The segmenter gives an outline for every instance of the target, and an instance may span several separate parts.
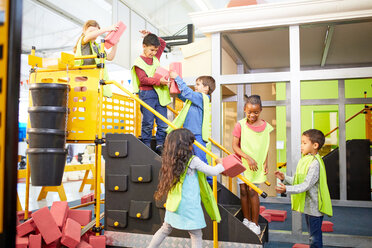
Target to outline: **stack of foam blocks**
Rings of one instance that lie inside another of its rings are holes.
[[[265,209],[265,207],[261,206],[260,207],[260,215],[265,218],[268,222],[275,221],[284,222],[287,217],[287,211],[283,210],[279,210]]]
[[[89,223],[92,218],[92,210],[81,210],[69,209],[67,202],[61,201],[52,203],[50,210],[46,207],[40,209],[33,213],[32,212],[31,218],[22,223],[18,223],[17,226],[16,247],[19,248],[58,248],[64,246],[70,248],[101,248],[105,247],[106,239],[105,235],[97,236],[90,230],[81,237],[81,228]]]

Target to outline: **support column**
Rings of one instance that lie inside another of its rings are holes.
[[[212,76],[216,82],[216,88],[212,95],[212,138],[221,144],[222,143],[221,139],[222,121],[221,123],[222,110],[221,106],[222,100],[222,94],[220,81],[221,73],[221,33],[212,33],[212,53],[211,57],[212,61]],[[220,150],[212,146],[212,152],[221,156]]]
[[[291,157],[288,157],[287,171],[290,170],[294,176],[296,168],[297,163],[301,157],[300,147],[301,143],[301,110],[300,69],[300,46],[299,25],[289,26],[290,54],[290,71],[291,75],[290,84],[290,102],[291,130],[290,128],[291,141],[290,145]],[[293,211],[292,214],[292,234],[297,236],[302,234],[302,221],[301,214],[297,212]]]
[[[344,88],[346,87],[344,85],[345,83],[343,79],[342,80],[338,80],[338,91],[339,103],[338,107],[339,119],[339,169],[340,191],[340,200],[347,200],[347,175],[346,154],[346,126],[345,119],[346,121],[345,106],[345,92]]]
[[[245,89],[246,85],[240,84],[238,85],[237,86],[237,120],[241,120],[242,119],[245,117],[244,114],[243,110],[244,108],[244,99]],[[238,64],[237,67],[237,74],[244,74],[244,65],[242,64]]]

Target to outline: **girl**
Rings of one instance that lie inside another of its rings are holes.
[[[247,97],[244,110],[246,117],[238,122],[235,126],[233,133],[233,141],[232,145],[234,152],[242,158],[243,165],[248,169],[243,174],[247,179],[256,184],[262,183],[266,181],[266,174],[268,173],[267,164],[267,159],[270,137],[270,133],[273,129],[271,125],[259,118],[262,108],[260,96],[256,95],[252,95]],[[240,186],[241,204],[244,217],[243,223],[252,230],[255,234],[259,235],[261,231],[258,224],[260,203],[258,194],[250,188],[242,181],[238,179],[238,183]]]
[[[76,44],[74,50],[75,56],[92,55],[96,55],[100,53],[106,51],[100,51],[100,47],[95,41],[99,36],[105,33],[112,31],[117,31],[119,26],[115,25],[101,29],[98,23],[94,20],[88,20],[83,27],[83,31]],[[98,58],[93,59],[75,60],[75,66],[90,65],[94,65],[100,63],[100,59]],[[112,47],[110,52],[106,55],[106,60],[111,61],[113,60],[116,54],[117,48],[117,44]],[[107,97],[112,97],[111,85],[104,85],[103,90],[103,95]],[[104,69],[104,80],[108,80],[108,75],[106,67]]]
[[[182,128],[173,131],[167,135],[162,156],[162,166],[160,171],[158,188],[154,196],[156,201],[160,201],[167,194],[165,219],[161,228],[156,232],[151,241],[149,248],[159,247],[162,242],[171,232],[173,228],[189,231],[193,248],[202,247],[202,230],[206,225],[200,201],[202,200],[205,207],[212,220],[219,222],[221,218],[218,209],[217,205],[210,187],[206,181],[205,173],[214,176],[224,171],[224,168],[221,163],[221,159],[216,159],[217,166],[213,167],[209,166],[193,155],[193,144],[195,137],[188,129]]]

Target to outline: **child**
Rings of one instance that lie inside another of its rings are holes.
[[[270,138],[270,133],[273,129],[271,125],[265,121],[259,118],[262,108],[260,96],[256,95],[252,95],[247,97],[244,110],[246,117],[237,123],[233,131],[233,141],[232,146],[235,153],[242,158],[243,165],[248,169],[243,174],[250,182],[257,184],[262,183],[266,181],[266,174],[268,173],[267,164],[267,160]],[[240,191],[242,210],[244,218],[243,223],[256,234],[259,235],[261,231],[258,224],[260,203],[258,194],[254,190],[250,188],[242,181],[238,178],[238,183],[240,186]]]
[[[143,52],[141,56],[136,59],[132,68],[132,75],[133,89],[134,93],[139,93],[139,98],[149,105],[167,119],[167,110],[166,106],[171,102],[168,85],[168,82],[163,76],[160,80],[153,77],[157,68],[160,64],[159,60],[165,48],[166,44],[164,40],[145,30],[141,31],[144,37],[143,42]],[[152,132],[154,119],[156,120],[157,127],[156,138],[157,143],[156,150],[157,154],[161,152],[166,135],[166,131],[167,125],[161,120],[148,110],[142,106],[140,107],[142,114],[142,126],[141,133],[142,141],[149,147],[151,147]]]
[[[161,228],[156,232],[151,241],[149,248],[159,247],[162,242],[171,232],[173,228],[189,231],[193,248],[202,247],[202,228],[206,227],[206,223],[204,217],[201,202],[202,200],[206,210],[212,219],[218,222],[221,220],[217,204],[213,196],[213,193],[206,181],[204,174],[198,173],[201,172],[211,175],[217,175],[225,170],[221,163],[221,159],[216,159],[217,165],[212,167],[204,163],[197,157],[193,155],[193,143],[195,139],[194,135],[188,129],[182,128],[173,131],[169,133],[165,141],[162,157],[162,166],[160,172],[159,184],[154,196],[155,200],[159,201],[167,194],[165,219]]]
[[[115,25],[101,29],[98,23],[94,20],[88,20],[83,27],[83,31],[74,48],[75,56],[92,55],[96,55],[105,51],[100,51],[100,47],[95,41],[99,36],[105,33],[112,31],[116,31],[119,27]],[[99,64],[101,59],[96,58],[94,59],[75,60],[75,65],[77,66],[88,65],[92,65]],[[103,95],[107,97],[111,97],[112,95],[111,85],[103,85]],[[107,55],[106,60],[111,61],[113,60],[116,54],[117,44],[112,47],[111,51]],[[106,67],[104,69],[104,80],[108,80],[108,75]]]
[[[174,71],[170,71],[170,78],[174,78],[181,93],[177,96],[185,103],[183,108],[173,122],[178,128],[183,126],[185,128],[189,129],[195,136],[196,140],[204,146],[209,142],[209,138],[211,135],[211,114],[210,97],[215,89],[215,81],[213,77],[209,76],[201,76],[196,79],[195,91],[188,87],[179,75]],[[195,155],[199,157],[203,162],[208,163],[205,153],[201,149],[194,145]],[[208,176],[208,181],[212,180]],[[170,127],[168,130],[172,130]]]
[[[333,214],[331,201],[327,183],[326,171],[324,163],[318,152],[325,142],[325,138],[323,133],[316,129],[311,129],[304,132],[301,139],[301,152],[303,156],[297,164],[296,172],[294,177],[290,177],[278,171],[275,172],[275,176],[281,180],[285,184],[280,183],[276,188],[277,193],[291,193],[292,210],[304,213],[310,237],[311,247],[323,247],[322,240],[322,232],[321,228],[324,214],[331,216]],[[289,185],[294,185],[292,186],[285,186],[284,184]]]

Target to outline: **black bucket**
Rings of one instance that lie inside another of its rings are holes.
[[[64,149],[42,148],[30,148],[26,150],[28,155],[29,163],[31,170],[31,177],[32,185],[37,186],[57,186],[61,185],[66,160],[67,150],[63,148]]]
[[[55,106],[66,107],[67,101],[67,96],[69,88],[69,85],[65,84],[47,83],[33,83],[35,84],[31,84],[29,89],[31,92],[33,106]]]
[[[31,128],[27,130],[29,142],[29,148],[65,148],[65,144],[66,132],[63,130],[51,129],[47,129]]]
[[[31,128],[45,128],[54,129],[65,130],[66,126],[66,120],[67,108],[63,107],[45,106],[39,106],[35,107],[29,107],[28,110],[30,118],[31,126]]]

